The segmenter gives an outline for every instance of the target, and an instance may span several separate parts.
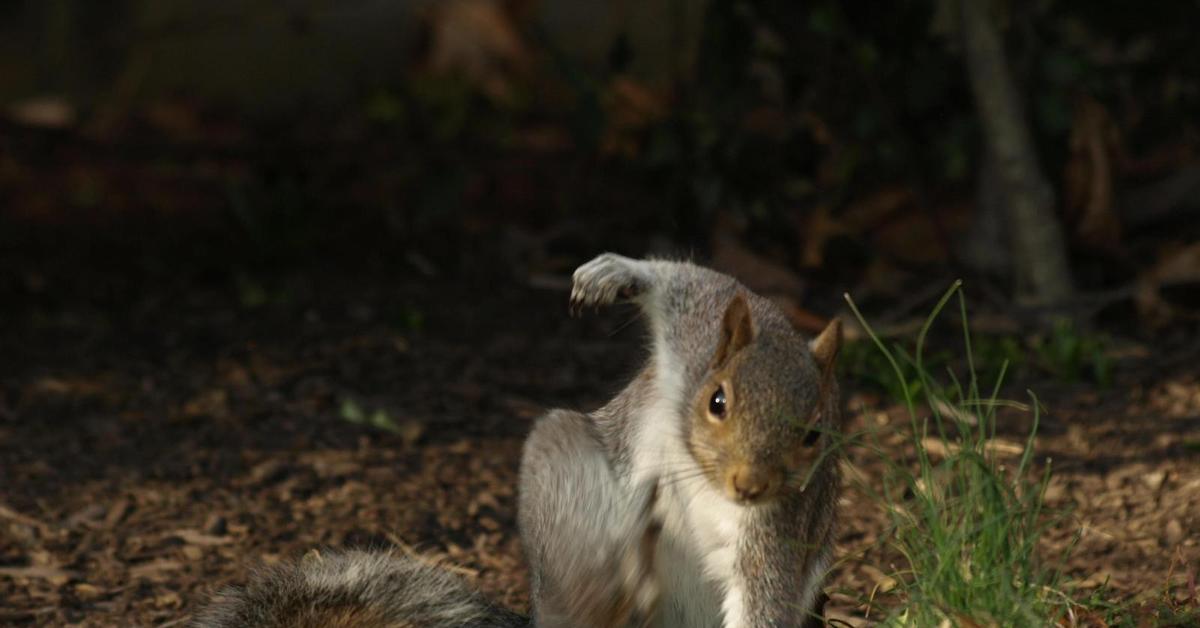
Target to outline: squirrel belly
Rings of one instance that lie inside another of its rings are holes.
[[[322,554],[311,552],[301,560],[262,568],[244,586],[228,588],[218,593],[204,610],[188,624],[190,628],[522,628],[529,625],[529,619],[494,604],[447,570],[412,558],[395,556],[386,552],[339,551]]]

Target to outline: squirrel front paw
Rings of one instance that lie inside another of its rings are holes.
[[[645,268],[643,262],[612,253],[604,253],[575,269],[572,278],[572,289],[569,308],[572,314],[578,314],[583,308],[591,306],[596,307],[612,304],[618,299],[632,299],[643,293],[649,286],[651,275]]]

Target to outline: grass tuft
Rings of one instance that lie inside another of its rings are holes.
[[[1049,459],[1042,472],[1031,479],[1034,445],[1039,419],[1038,399],[1030,391],[1028,405],[997,399],[1009,363],[1004,362],[992,382],[983,382],[978,378],[961,282],[955,282],[938,302],[920,330],[913,354],[884,344],[847,294],[846,301],[895,376],[892,385],[902,398],[910,420],[913,461],[899,461],[883,456],[887,466],[881,493],[873,493],[887,513],[891,529],[883,536],[904,563],[893,576],[897,586],[871,602],[872,613],[882,613],[885,625],[924,626],[1049,626],[1065,616],[1071,602],[1057,590],[1059,571],[1038,555],[1038,539],[1054,518],[1042,506],[1050,471]],[[947,365],[945,377],[935,379],[925,359],[926,338],[936,319],[956,296],[962,320],[965,371],[961,378]],[[1020,452],[1002,452],[992,445],[999,407],[1013,407],[1031,413],[1033,423]],[[878,449],[878,435],[867,435]]]

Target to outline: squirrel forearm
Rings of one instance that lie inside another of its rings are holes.
[[[830,494],[814,494],[800,497],[792,503],[780,504],[779,510],[747,523],[739,552],[738,579],[740,585],[739,616],[725,616],[725,628],[769,627],[773,628],[821,626],[821,603],[818,599],[830,558],[833,540],[833,515]],[[815,493],[831,493],[832,489],[819,488]]]

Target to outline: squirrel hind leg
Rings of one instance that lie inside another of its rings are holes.
[[[644,502],[638,523],[638,527],[641,531],[636,543],[631,545],[630,550],[633,556],[627,567],[626,582],[626,597],[632,602],[632,609],[627,624],[634,626],[649,626],[656,617],[661,593],[657,570],[656,557],[663,526],[661,519],[654,513],[657,497],[657,481],[651,481],[650,491]]]
[[[653,620],[659,594],[654,558],[661,528],[656,512],[656,481],[646,481],[631,490],[617,477],[588,416],[575,412],[555,409],[539,420],[526,442],[521,464],[518,515],[522,543],[530,566],[533,604],[538,626],[554,628],[605,628],[639,626]]]
[[[570,311],[576,315],[585,307],[598,307],[612,304],[618,301],[635,299],[650,288],[653,280],[653,274],[648,262],[633,259],[612,253],[604,253],[575,269],[572,278],[572,290],[570,300]]]
[[[626,531],[614,538],[620,581],[614,616],[606,625],[636,627],[651,625],[655,617],[661,593],[656,564],[656,557],[663,526],[655,508],[658,496],[657,479],[650,479],[634,488],[623,511],[626,520],[619,525]]]

